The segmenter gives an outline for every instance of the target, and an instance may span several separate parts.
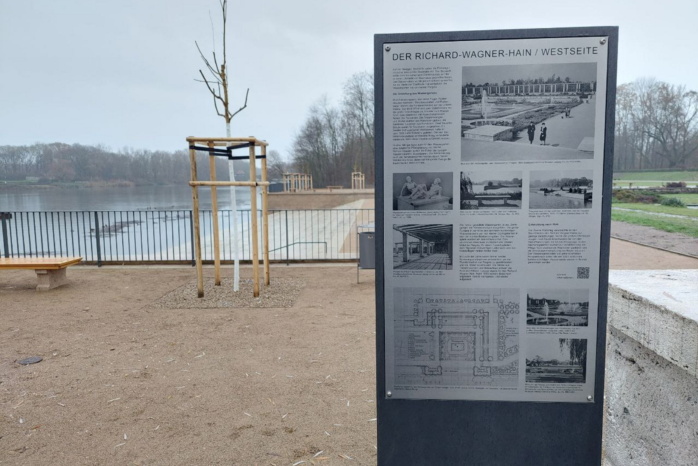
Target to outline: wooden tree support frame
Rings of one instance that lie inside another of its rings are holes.
[[[267,143],[253,137],[241,138],[221,138],[188,137],[190,161],[190,185],[192,189],[195,255],[197,275],[197,294],[199,298],[204,297],[202,253],[201,246],[198,187],[210,187],[212,200],[212,223],[214,251],[215,285],[221,285],[220,260],[220,246],[218,226],[218,218],[217,187],[224,187],[249,186],[251,193],[251,224],[254,297],[258,297],[260,293],[258,224],[257,203],[257,189],[261,187],[262,199],[262,242],[264,270],[264,280],[267,287],[270,283],[268,233],[268,203],[267,199],[268,189],[266,153]],[[218,154],[215,147],[237,148],[249,147],[250,181],[217,181],[214,156]],[[195,144],[205,145],[209,153],[210,180],[198,180],[197,173],[196,149]],[[256,158],[261,159],[261,181],[256,181]],[[256,147],[260,147],[260,155],[256,154]]]
[[[361,189],[365,189],[365,175],[361,172],[352,172],[352,178],[351,183],[352,189],[358,190]]]
[[[303,173],[283,173],[282,175],[283,179],[284,191],[287,192],[309,191],[313,190],[313,184],[312,175]]]

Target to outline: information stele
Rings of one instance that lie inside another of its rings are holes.
[[[612,27],[375,35],[377,343],[378,464],[585,465],[601,464],[601,446],[613,139],[618,28]]]

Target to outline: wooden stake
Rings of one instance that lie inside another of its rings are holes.
[[[214,283],[217,287],[221,285],[220,258],[220,251],[219,230],[218,215],[217,192],[217,186],[211,186],[212,212],[213,233],[214,247],[214,268],[215,274]],[[216,181],[216,172],[215,157],[209,156],[210,181]],[[208,146],[211,150],[214,148],[214,143],[209,141]]]
[[[262,188],[262,226],[263,230],[262,234],[263,244],[264,278],[265,282],[265,286],[269,286],[270,284],[269,244],[268,225],[268,200],[267,196],[268,192],[268,186],[264,185]],[[262,171],[261,176],[262,182],[267,182],[267,171],[266,146],[261,146],[261,154],[264,156],[261,160],[261,169]]]
[[[258,245],[258,238],[257,217],[258,219],[256,192],[256,186],[250,186],[251,198],[252,233],[253,258],[253,279],[254,291],[253,296],[258,297],[260,293],[259,280],[259,268]],[[256,167],[255,146],[253,145],[249,146],[250,167],[250,181],[256,182]]]
[[[203,273],[201,251],[200,226],[199,215],[199,206],[198,189],[196,185],[192,185],[193,210],[194,232],[194,236],[193,240],[195,245],[195,255],[197,275],[197,295],[200,299],[204,296],[203,281]],[[196,153],[194,149],[190,149],[190,168],[191,166],[190,178],[192,182],[197,181],[197,168]]]

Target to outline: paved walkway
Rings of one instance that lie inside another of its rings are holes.
[[[666,251],[661,250],[614,238],[611,239],[610,256],[610,269],[617,270],[658,270],[681,269],[698,269],[698,258],[694,258]]]
[[[531,160],[537,161],[544,160],[568,160],[589,159],[593,158],[593,154],[575,149],[550,145],[542,146],[537,144],[529,145],[527,140],[525,144],[507,141],[497,141],[493,142],[468,139],[461,139],[461,158],[462,162],[476,161],[508,161]]]
[[[529,143],[526,131],[520,131],[518,140],[512,141],[496,141],[496,142],[461,139],[461,153],[462,161],[490,160],[497,161],[520,160],[562,160],[585,159],[593,158],[593,143],[595,123],[595,101],[593,97],[589,103],[583,103],[571,109],[570,118],[564,118],[559,114],[545,120],[547,131],[547,140],[545,146],[541,146],[539,139],[541,124],[536,124],[536,133],[533,145]]]
[[[591,98],[590,103],[583,103],[571,109],[571,113],[569,118],[563,118],[559,114],[544,121],[547,128],[547,136],[546,145],[557,147],[561,147],[577,149],[585,138],[594,137],[595,113],[595,98]],[[533,145],[540,144],[539,138],[541,125],[537,123],[536,128],[536,135]],[[529,144],[526,132],[524,131],[520,133],[523,137],[515,142],[519,143]]]

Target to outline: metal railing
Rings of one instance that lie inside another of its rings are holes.
[[[0,214],[2,241],[2,256],[7,257],[31,257],[82,256],[86,264],[194,263],[193,215],[191,210],[142,210],[137,211],[107,211],[5,212]],[[323,210],[269,210],[269,240],[270,262],[358,260],[359,255],[357,233],[374,221],[374,209],[327,209]],[[232,261],[232,211],[219,211],[220,259],[225,262]],[[240,261],[251,261],[251,210],[240,210],[238,219]],[[207,262],[213,260],[212,210],[204,210],[200,212],[202,257]]]

